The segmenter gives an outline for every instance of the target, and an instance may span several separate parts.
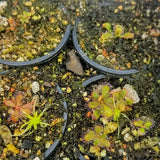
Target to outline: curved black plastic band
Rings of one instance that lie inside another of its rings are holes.
[[[101,72],[106,74],[107,73],[111,74],[112,75],[119,75],[123,76],[131,74],[138,73],[139,71],[135,69],[127,70],[117,70],[108,68],[100,65],[89,58],[81,49],[79,45],[76,33],[77,31],[78,24],[80,20],[81,19],[77,18],[75,24],[74,28],[72,32],[72,37],[74,46],[78,53],[81,58],[92,67],[93,67],[101,71]]]
[[[56,139],[49,149],[46,150],[44,155],[44,159],[47,159],[55,150],[59,144],[60,143],[60,139]],[[63,135],[65,131],[67,122],[68,115],[67,114],[67,104],[65,99],[62,104],[64,109],[65,110],[63,114],[64,124],[61,130],[61,134]],[[58,93],[63,94],[63,93],[58,84],[56,84],[57,86]]]
[[[88,79],[82,83],[82,86],[85,87],[94,82],[101,79],[106,78],[106,75],[97,75],[99,76],[95,76],[93,77]]]

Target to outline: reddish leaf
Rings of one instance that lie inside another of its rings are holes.
[[[21,105],[21,108],[26,109],[32,110],[34,102],[30,102],[26,104],[25,103],[22,107]]]
[[[25,96],[21,93],[23,92],[18,92],[18,93],[15,97],[15,101],[17,105],[18,106],[22,105],[22,101],[24,97]]]
[[[91,96],[94,98],[98,98],[99,96],[99,94],[98,93],[94,91],[94,92],[91,93]]]
[[[14,110],[13,114],[11,116],[11,120],[15,122],[17,122],[19,119],[19,111],[18,110]]]
[[[4,104],[9,107],[15,108],[15,103],[11,100],[6,100],[5,99]]]
[[[20,117],[23,117],[26,113],[31,114],[32,110],[28,109],[22,109],[24,108],[20,109],[21,113],[20,112]]]
[[[100,111],[98,110],[94,110],[92,115],[92,119],[95,120],[97,120],[100,116]]]
[[[31,113],[33,109],[34,102],[30,102],[26,104],[23,105],[23,99],[24,97],[23,92],[19,92],[11,99],[13,100],[5,100],[4,103],[6,106],[11,107],[8,111],[9,114],[11,114],[11,120],[15,122],[17,122],[19,118],[24,117],[25,115],[25,113],[31,114]]]

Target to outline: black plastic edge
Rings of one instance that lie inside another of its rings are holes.
[[[94,82],[101,79],[106,78],[106,75],[97,75],[99,76],[95,76],[93,77],[88,79],[82,83],[82,86],[85,87]]]
[[[56,139],[49,149],[46,150],[44,155],[44,159],[50,158],[49,157],[55,150],[59,144],[60,143],[60,139]],[[63,134],[60,136],[63,136],[64,133],[66,128],[68,115],[67,112],[67,104],[65,99],[63,102],[64,103],[62,103],[65,110],[63,114],[64,124],[61,130],[61,134]],[[57,88],[58,93],[63,94],[62,90],[61,89],[57,83],[56,82]]]
[[[72,32],[72,37],[74,46],[78,53],[81,58],[88,64],[92,67],[97,69],[101,71],[101,72],[105,74],[107,73],[113,75],[118,75],[123,76],[133,74],[140,72],[139,71],[135,69],[125,70],[117,70],[108,68],[100,65],[89,58],[81,49],[79,45],[76,32],[77,32],[78,22],[79,24],[80,18],[77,18],[75,22],[75,25]]]
[[[71,30],[71,24],[70,24],[68,25],[67,25],[64,35],[64,36],[61,41],[58,45],[54,50],[50,52],[46,55],[43,56],[29,61],[15,62],[4,60],[0,58],[0,63],[5,65],[17,67],[21,67],[26,66],[40,64],[45,63],[53,58],[58,55],[58,54],[61,50],[66,44],[70,36]],[[63,5],[59,6],[68,14],[69,14],[66,10],[66,9]]]
[[[84,157],[77,148],[78,147],[74,147],[74,150],[73,148],[75,158],[79,159],[80,160],[86,160]]]

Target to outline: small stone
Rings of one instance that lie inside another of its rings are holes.
[[[7,6],[7,1],[0,1],[0,13],[1,15],[4,11],[4,10]]]
[[[25,1],[25,6],[29,6],[28,7],[32,6],[32,2],[31,1],[27,1],[26,3]]]
[[[133,104],[137,103],[141,100],[140,99],[136,91],[133,87],[132,85],[128,84],[127,84],[122,88],[126,90],[126,94],[125,98],[131,99],[133,102]]]
[[[119,149],[118,151],[120,156],[122,156],[124,151],[123,149]]]
[[[141,37],[143,39],[145,39],[149,36],[145,33],[143,33]]]
[[[125,152],[123,152],[123,156],[126,156],[128,154]]]
[[[36,157],[32,160],[40,160],[40,158],[38,157]]]
[[[3,18],[0,14],[0,32],[4,31],[7,27],[8,25],[8,21],[7,23],[8,19],[4,17]]]
[[[7,146],[7,144],[12,144],[12,135],[10,129],[5,125],[0,125],[0,135],[4,141],[4,142]]]
[[[154,38],[153,41],[155,45],[158,45],[158,39],[156,38]]]
[[[102,55],[98,55],[96,58],[96,60],[100,62],[104,60],[106,58]]]
[[[25,138],[22,144],[22,148],[25,149],[31,149],[32,147],[32,142],[30,140],[26,139]]]
[[[23,61],[22,62],[25,60],[24,59],[23,57],[19,57],[17,60],[19,62]]]
[[[38,92],[40,89],[39,83],[36,81],[35,80],[32,84],[32,90],[34,94]]]
[[[106,150],[102,150],[100,154],[101,154],[101,157],[105,157],[106,155]]]
[[[131,128],[127,127],[123,130],[122,130],[121,134],[124,135],[129,131],[131,130],[129,129]]]
[[[73,72],[78,75],[83,76],[84,74],[83,68],[79,60],[79,58],[78,58],[73,50],[72,50],[66,54],[68,55],[70,59],[66,64],[66,65],[67,70],[69,70]]]
[[[65,157],[64,156],[63,160],[71,160],[69,158]]]
[[[69,87],[68,86],[66,92],[69,93],[71,93],[72,89]]]
[[[133,140],[133,136],[128,133],[127,132],[124,136],[124,140],[127,142],[128,142]]]
[[[45,149],[46,147],[47,149],[50,148],[51,144],[51,143],[47,141],[45,145]]]
[[[36,154],[37,154],[37,156],[41,155],[41,150],[38,150]]]
[[[43,137],[37,136],[36,135],[35,139],[38,143],[42,138]]]

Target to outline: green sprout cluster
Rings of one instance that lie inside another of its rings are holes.
[[[130,32],[122,33],[124,32],[124,28],[123,26],[118,24],[113,27],[112,26],[110,23],[106,22],[107,23],[103,23],[103,28],[104,28],[108,31],[104,33],[103,33],[99,39],[100,42],[103,43],[110,41],[116,38],[131,39],[134,37],[134,34]]]
[[[132,122],[132,126],[135,127],[135,130],[133,130],[133,134],[136,136],[142,136],[146,134],[146,131],[150,129],[154,124],[153,119],[152,121],[149,117],[143,116],[138,119],[133,120]]]
[[[131,106],[133,103],[132,99],[127,98],[126,94],[127,90],[119,88],[112,90],[109,89],[111,88],[107,85],[103,85],[100,91],[93,91],[90,96],[91,97],[88,106],[92,113],[91,116],[93,120],[97,120],[103,124],[101,125],[95,125],[93,129],[86,132],[83,137],[83,140],[88,143],[92,143],[92,146],[90,146],[90,152],[95,154],[95,155],[99,157],[101,149],[104,148],[108,149],[111,148],[111,145],[108,134],[115,132],[119,126],[119,119],[121,115],[126,116],[124,117],[128,118],[125,114],[121,113],[123,112],[131,110]],[[119,128],[118,130],[118,135],[119,133]]]
[[[107,135],[114,132],[117,128],[118,127],[116,122],[109,122],[109,123],[103,126],[104,125],[95,125],[93,130],[89,130],[84,136],[83,138],[85,141],[86,142],[93,142],[93,146],[90,147],[90,152],[95,154],[96,156],[100,156],[100,152],[99,152],[101,147],[105,147],[108,148],[112,145],[111,144],[109,140]]]
[[[29,134],[33,133],[34,130],[37,130],[38,127],[45,127],[50,126],[50,124],[43,122],[42,119],[41,119],[46,109],[44,109],[39,115],[37,111],[35,112],[33,112],[33,116],[29,115],[31,114],[26,113],[26,118],[29,120],[23,124],[20,129],[20,133],[18,134],[16,134],[16,136],[20,136],[25,134],[26,132],[26,135],[31,135]]]
[[[88,104],[88,107],[91,109],[92,113],[92,119],[96,120],[100,118],[101,117],[107,119],[114,119],[114,121],[118,121],[119,118],[121,114],[121,112],[124,112],[132,109],[131,108],[130,106],[134,103],[133,102],[132,100],[125,97],[126,95],[126,90],[124,89],[118,88],[110,91],[110,89],[108,85],[104,85],[102,88],[101,92],[99,93],[95,91],[91,93],[91,100]]]

